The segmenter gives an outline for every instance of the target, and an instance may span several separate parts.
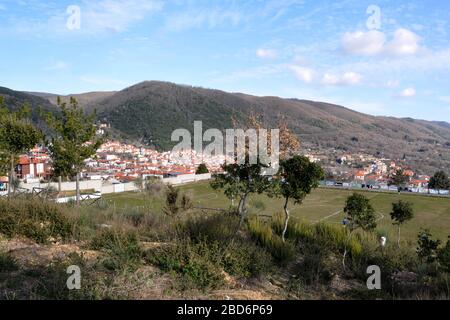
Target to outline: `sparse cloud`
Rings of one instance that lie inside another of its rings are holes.
[[[322,78],[321,83],[325,85],[332,86],[350,86],[360,84],[362,77],[360,74],[353,72],[345,72],[344,74],[340,75],[332,73],[325,73]]]
[[[237,26],[243,18],[241,12],[237,10],[224,8],[219,8],[213,9],[210,8],[206,9],[201,9],[191,10],[171,15],[166,21],[165,29],[169,31],[178,32],[184,31],[190,29],[204,27],[213,28],[226,25]]]
[[[396,96],[402,98],[411,98],[417,95],[415,94],[417,93],[415,88],[409,87],[411,88],[407,88],[399,92]]]
[[[308,84],[312,83],[315,77],[315,72],[313,69],[306,67],[295,65],[290,65],[289,68],[293,72],[297,79],[298,79]]]
[[[261,49],[257,49],[256,53],[257,57],[258,57],[262,59],[273,59],[277,57],[277,53],[275,50],[271,49],[267,49],[259,48]]]
[[[375,56],[379,55],[400,56],[415,55],[421,48],[420,44],[421,38],[416,34],[408,29],[400,28],[395,31],[393,37],[390,41],[386,40],[386,36],[382,31],[374,30],[363,32],[359,31],[351,33],[345,33],[342,38],[342,46],[345,52],[352,55]]]

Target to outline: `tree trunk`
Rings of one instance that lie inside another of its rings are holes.
[[[244,220],[246,216],[246,201],[249,194],[249,192],[245,193],[243,197],[242,197],[240,202],[239,213],[241,217],[240,224],[239,226],[241,227],[244,222]]]
[[[77,171],[76,178],[76,205],[79,206],[80,206],[80,175]]]
[[[11,155],[10,160],[10,167],[9,180],[8,193],[8,197],[11,197],[13,189],[14,171],[14,157],[15,156]]]
[[[287,197],[285,201],[284,209],[285,215],[285,219],[284,226],[282,234],[282,238],[283,242],[285,242],[285,238],[288,226],[290,216],[289,214],[288,205],[289,197]]]
[[[399,249],[400,247],[400,224],[398,224],[398,232],[397,245]]]
[[[58,178],[58,193],[61,193],[62,185],[62,178],[60,175]]]
[[[345,262],[348,250],[347,249],[349,240],[350,241],[353,230],[351,230],[348,235],[346,241],[344,251],[342,262],[344,272],[346,268],[346,266]]]

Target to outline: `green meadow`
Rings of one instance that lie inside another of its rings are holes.
[[[402,227],[402,240],[407,242],[411,245],[416,245],[417,235],[421,228],[429,229],[434,236],[444,241],[450,233],[450,198],[440,197],[432,197],[424,195],[388,193],[365,191],[356,191],[363,193],[369,198],[378,216],[377,234],[387,236],[388,241],[396,241],[396,226],[392,225],[390,214],[392,203],[401,199],[412,203],[415,211],[415,218]],[[344,217],[343,209],[346,198],[354,192],[347,190],[320,188],[308,195],[302,205],[291,204],[291,213],[293,220],[302,221],[313,224],[320,221],[340,225]],[[178,187],[193,199],[194,204],[199,210],[218,209],[228,209],[231,205],[231,201],[224,196],[220,191],[216,191],[211,188],[208,182],[202,182]],[[143,192],[129,192],[125,193],[104,195],[104,199],[112,206],[120,210],[136,209],[141,210],[160,211],[164,205],[163,200],[164,196],[152,197]],[[269,217],[282,211],[283,200],[279,199],[273,199],[263,195],[252,195],[248,201],[249,214],[253,214]]]

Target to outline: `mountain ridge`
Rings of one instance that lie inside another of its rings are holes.
[[[222,130],[233,127],[232,116],[243,122],[252,113],[261,115],[264,124],[269,128],[274,128],[283,117],[292,131],[300,137],[304,149],[337,151],[343,153],[363,152],[393,159],[404,159],[424,173],[441,168],[450,167],[450,124],[442,121],[428,121],[418,119],[368,115],[345,107],[329,103],[292,98],[288,99],[271,96],[260,97],[241,93],[229,93],[224,91],[158,81],[145,81],[116,92],[81,94],[84,99],[79,103],[87,110],[97,109],[98,121],[110,123],[113,129],[114,137],[149,145],[161,150],[169,150],[175,143],[169,140],[174,129],[183,128],[193,131],[193,121],[202,120],[204,129],[215,128]],[[19,93],[33,97],[39,94]],[[46,100],[54,107],[50,100]]]

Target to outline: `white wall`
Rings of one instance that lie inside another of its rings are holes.
[[[131,182],[129,183],[111,184],[98,180],[89,180],[85,181],[80,181],[80,190],[88,190],[93,189],[97,192],[101,192],[103,194],[116,193],[134,191],[138,190],[134,183]],[[195,182],[208,180],[211,179],[211,174],[205,174],[199,175],[192,174],[171,178],[166,178],[162,179],[163,183],[167,184],[178,185]],[[27,189],[31,192],[34,187],[41,188],[45,188],[49,186],[49,185],[57,190],[58,190],[58,183],[43,183],[38,182],[34,183],[25,183],[20,186]],[[76,190],[76,182],[62,182],[61,185],[61,191],[72,191]]]

